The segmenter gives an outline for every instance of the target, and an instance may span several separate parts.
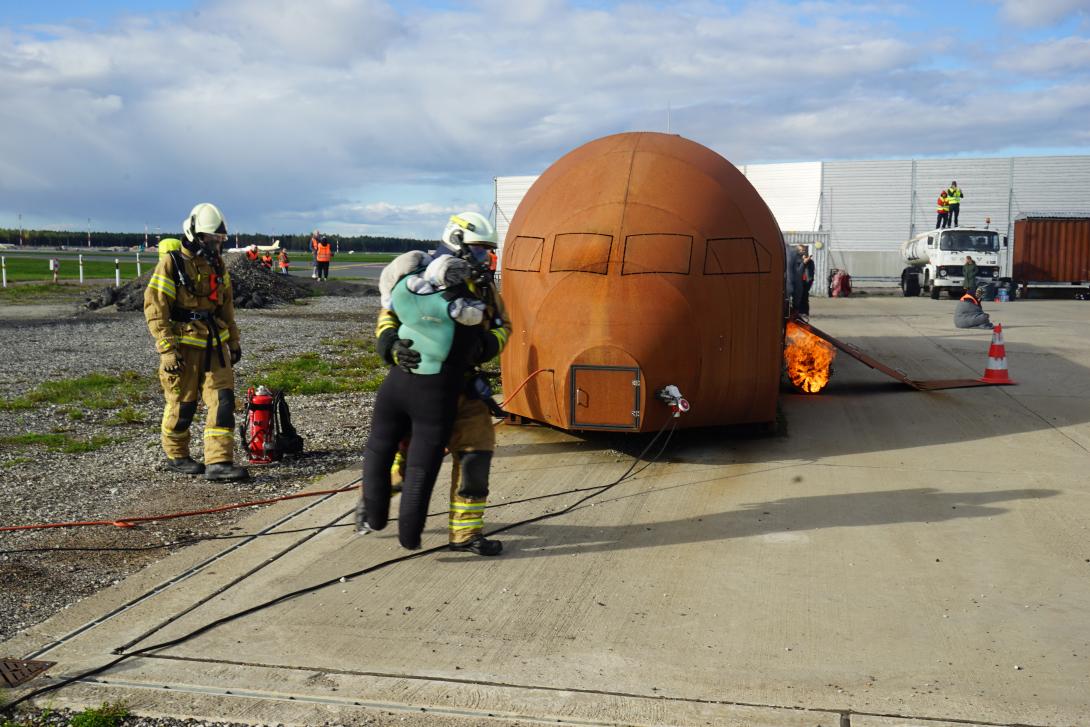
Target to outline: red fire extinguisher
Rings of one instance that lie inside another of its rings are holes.
[[[249,459],[252,464],[266,464],[280,458],[275,449],[275,440],[273,428],[273,395],[265,386],[259,386],[256,391],[252,387],[247,391],[246,420],[242,437],[243,443],[249,453]]]

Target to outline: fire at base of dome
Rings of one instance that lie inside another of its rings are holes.
[[[829,382],[831,365],[836,353],[832,345],[807,331],[793,322],[788,320],[785,333],[784,357],[787,375],[795,387],[802,392],[810,394],[819,393]]]

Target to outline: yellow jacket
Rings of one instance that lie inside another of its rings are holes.
[[[145,290],[144,301],[144,313],[150,333],[156,343],[157,351],[161,354],[183,345],[205,348],[209,343],[210,323],[214,324],[216,333],[211,342],[215,344],[225,344],[230,348],[239,348],[240,337],[233,306],[233,292],[229,274],[225,270],[222,280],[216,279],[215,301],[212,297],[214,268],[205,258],[196,256],[183,246],[181,253],[186,273],[192,283],[193,291],[185,287],[176,273],[174,257],[168,254],[160,259]]]

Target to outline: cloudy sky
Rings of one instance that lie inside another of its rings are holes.
[[[194,202],[215,201],[235,231],[281,233],[311,230],[434,238],[452,211],[491,208],[494,176],[539,173],[563,153],[598,136],[629,130],[663,130],[670,129],[716,150],[735,163],[840,159],[1090,153],[1090,0],[962,0],[958,2],[610,2],[603,0],[83,0],[0,0],[0,227],[48,227],[95,230],[175,230]]]

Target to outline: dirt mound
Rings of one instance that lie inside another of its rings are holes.
[[[308,295],[309,286],[300,279],[274,273],[240,255],[232,255],[225,259],[226,268],[230,275],[234,292],[235,308],[266,308],[287,303]],[[120,311],[142,310],[145,289],[152,274],[151,270],[138,278],[127,282],[119,288],[108,286],[86,301],[86,308],[93,310],[115,304]]]

